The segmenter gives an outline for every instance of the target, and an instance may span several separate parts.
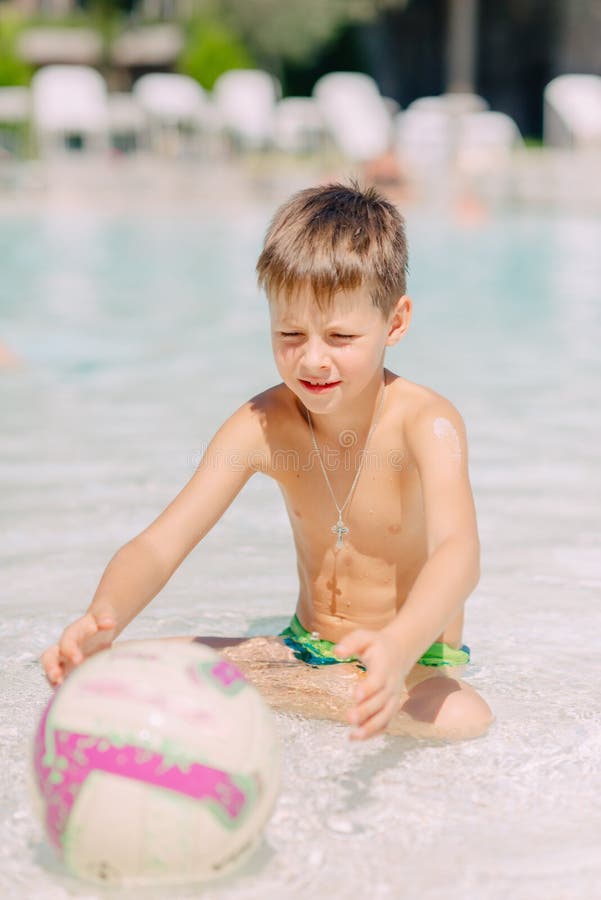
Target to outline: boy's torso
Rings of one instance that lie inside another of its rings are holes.
[[[436,396],[434,392],[388,373],[385,407],[373,433],[354,492],[342,515],[349,532],[338,550],[331,528],[339,517],[311,440],[307,419],[290,389],[280,384],[254,399],[261,414],[268,458],[264,471],[277,481],[283,493],[295,541],[299,579],[298,616],[304,627],[330,640],[338,640],[355,627],[379,629],[392,622],[427,558],[425,521],[419,472],[408,446],[407,433],[416,411]],[[338,441],[327,442],[319,448],[337,504],[342,507],[352,485],[365,441],[350,427],[340,433]],[[458,617],[438,639],[461,645],[462,617]]]

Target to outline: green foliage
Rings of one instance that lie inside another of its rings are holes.
[[[32,76],[32,70],[24,63],[13,54],[7,53],[2,42],[0,42],[0,86],[21,86],[28,85]]]
[[[305,0],[295,3],[288,3],[283,0],[256,0],[256,2],[239,4],[232,0],[221,0],[225,15],[234,21],[247,42],[263,60],[276,59],[285,59],[301,62],[334,36],[346,18],[344,4],[341,0]]]
[[[284,60],[299,63],[305,62],[338,34],[349,23],[371,20],[386,7],[404,6],[409,0],[197,0],[197,4],[202,11],[229,25],[243,40],[252,53],[266,66],[271,61],[277,64]]]
[[[234,32],[222,23],[211,20],[197,20],[189,24],[186,43],[178,64],[179,71],[196,79],[206,89],[210,91],[219,76],[230,69],[253,68],[256,64],[251,54]]]
[[[123,29],[125,22],[125,18],[120,3],[115,0],[89,0],[88,5],[89,13],[86,13],[86,26],[93,28],[101,35],[106,51],[111,41],[118,36]]]
[[[524,136],[524,144],[526,148],[531,149],[539,149],[544,147],[544,142],[542,138],[533,136]]]
[[[19,58],[16,52],[16,41],[21,25],[19,20],[6,17],[1,17],[0,22],[0,86],[19,86],[29,84],[32,74],[31,68]]]

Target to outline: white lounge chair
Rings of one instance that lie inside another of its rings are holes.
[[[494,168],[498,171],[498,167],[507,163],[516,149],[524,145],[519,129],[511,117],[499,111],[485,111],[468,114],[461,117],[458,124],[457,147],[457,157],[460,167],[464,169],[479,170]]]
[[[108,94],[108,128],[112,147],[123,152],[138,151],[147,145],[147,122],[145,113],[131,93],[127,92],[113,92]]]
[[[395,121],[395,148],[402,165],[407,166],[410,171],[431,171],[449,166],[454,161],[456,131],[454,118],[446,111],[439,109],[408,108],[407,110],[398,114]]]
[[[133,86],[133,95],[146,116],[151,148],[155,150],[173,155],[190,148],[197,149],[200,135],[209,128],[210,120],[210,112],[208,99],[203,89],[194,79],[184,75],[169,73],[154,73],[141,76]]]
[[[88,151],[105,151],[108,147],[108,118],[107,89],[104,79],[95,69],[85,66],[66,66],[58,65],[41,68],[33,77],[31,86],[32,96],[32,121],[39,148],[43,154],[57,150],[66,150],[73,146]]]
[[[601,147],[601,76],[581,74],[566,74],[553,79],[544,89],[544,143],[550,146],[580,148]]]
[[[439,95],[421,97],[411,102],[407,108],[411,110],[417,110],[438,111],[446,113],[452,116],[456,116],[484,111],[489,109],[489,105],[486,100],[477,94],[456,92]]]
[[[349,72],[332,72],[319,79],[314,86],[313,93],[325,124],[335,143],[345,156],[354,161],[367,161],[379,157],[390,149],[392,134],[392,119],[375,81],[370,77],[361,73]]]
[[[317,105],[314,99],[306,97],[289,97],[277,102],[275,113],[275,142],[278,149],[291,153],[305,153],[318,150],[323,142],[324,136],[324,125]]]
[[[252,150],[268,148],[274,140],[276,103],[282,91],[277,80],[262,70],[239,70],[227,71],[217,79],[213,89],[213,99],[217,128],[239,148]]]

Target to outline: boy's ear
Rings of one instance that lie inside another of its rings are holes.
[[[390,315],[389,322],[389,330],[386,342],[386,346],[391,346],[397,343],[404,336],[408,329],[411,320],[412,310],[412,300],[406,295],[400,297]]]

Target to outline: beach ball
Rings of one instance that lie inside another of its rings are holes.
[[[280,784],[281,752],[273,716],[257,690],[248,683],[236,667],[212,649],[200,643],[170,643],[153,640],[129,642],[95,654],[74,670],[55,692],[43,714],[33,740],[32,785],[34,800],[48,837],[72,874],[100,883],[142,884],[204,880],[234,869],[255,850],[275,802]]]

